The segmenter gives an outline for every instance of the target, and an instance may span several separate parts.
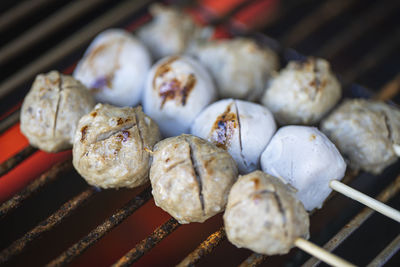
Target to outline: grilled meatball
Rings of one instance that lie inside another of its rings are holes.
[[[370,100],[355,99],[345,101],[327,118],[322,122],[321,127],[322,131],[327,134],[338,147],[343,154],[350,160],[350,166],[356,170],[360,169],[377,174],[381,173],[383,169],[395,161],[400,154],[400,112],[399,110],[384,103]]]
[[[210,76],[204,68],[197,62],[187,57],[179,56],[173,56],[161,60],[153,66],[148,76],[143,101],[143,107],[145,112],[157,122],[163,135],[167,137],[189,132],[190,126],[195,118],[205,107],[216,99],[216,91]]]
[[[315,208],[320,208],[325,200],[332,190],[329,185],[330,180],[342,180],[346,169],[346,165],[341,155],[332,142],[321,132],[317,128],[304,126],[287,126],[279,129],[273,137],[261,156],[261,166],[263,171],[269,174],[282,179],[297,189],[297,197],[309,211]]]
[[[42,150],[49,152],[57,152],[62,150],[71,148],[76,127],[80,118],[94,107],[94,100],[84,85],[72,77],[67,75],[63,75],[56,71],[52,71],[46,74],[41,74],[37,76],[29,92],[25,98],[22,106],[20,118],[21,124],[21,131],[29,140],[30,144]]]
[[[200,138],[189,135],[183,135],[166,139],[156,144],[154,148],[153,160],[150,172],[150,178],[153,190],[153,194],[156,205],[160,207],[167,212],[181,223],[198,222],[202,222],[214,215],[224,210],[230,188],[237,178],[237,168],[233,159],[227,152]]]
[[[295,240],[300,237],[309,238],[309,219],[308,215],[300,201],[295,198],[295,190],[281,182],[279,179],[269,175],[260,171],[255,171],[244,176],[240,176],[238,180],[233,186],[229,194],[228,202],[224,217],[225,230],[229,241],[238,247],[243,247],[248,248],[258,253],[270,255],[287,253],[293,246]]]
[[[331,71],[329,63],[322,59],[309,58],[303,62],[290,62],[287,67],[280,72],[279,75],[272,80],[262,99],[262,103],[270,109],[279,123],[283,125],[290,124],[306,124],[308,125],[316,123],[321,119],[323,115],[333,107],[341,97],[341,85]]]
[[[80,120],[74,139],[73,154],[73,164],[76,169],[86,180],[89,184],[104,188],[137,187],[147,182],[151,159],[149,151],[160,138],[158,127],[152,120],[142,112],[141,107],[133,108],[128,107],[122,108],[115,107],[107,104],[97,104],[94,109]]]
[[[73,74],[75,78],[79,80],[88,87],[98,102],[109,103],[118,106],[135,106],[140,102],[141,96],[144,86],[146,76],[151,66],[151,57],[145,46],[141,42],[128,32],[118,29],[110,29],[101,33],[95,38],[86,51],[84,56],[78,64]]]
[[[195,120],[191,129],[191,133],[207,140],[226,150],[230,153],[237,163],[241,173],[247,173],[255,170],[259,168],[259,162],[261,154],[264,150],[270,139],[276,130],[276,125],[271,113],[266,107],[246,101],[230,99],[223,99],[209,106],[203,111],[199,115]]]
[[[148,9],[153,17],[153,20],[139,29],[138,36],[147,47],[149,48],[154,59],[159,59],[168,56],[182,54],[194,43],[198,41],[208,39],[212,32],[207,28],[202,28],[196,25],[192,18],[189,15],[182,12],[176,8],[158,4],[154,4]]]
[[[244,99],[252,101],[257,100],[261,97],[265,89],[267,82],[271,76],[272,72],[277,70],[278,66],[278,57],[273,51],[265,47],[259,47],[254,40],[243,38],[236,38],[229,40],[218,40],[200,45],[198,49],[194,50],[194,54],[204,66],[206,66],[212,75],[216,83],[220,97],[225,98],[235,98]]]

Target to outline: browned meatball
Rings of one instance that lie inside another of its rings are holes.
[[[384,168],[396,161],[400,153],[400,110],[390,106],[382,102],[376,101],[357,99],[352,100],[347,100],[342,104],[327,118],[322,122],[321,127],[322,131],[337,145],[339,149],[350,161],[350,166],[354,169],[360,169],[377,174],[381,173]]]
[[[229,195],[227,207],[224,216],[224,220],[225,228],[229,241],[238,247],[243,247],[248,248],[258,253],[270,255],[287,253],[294,245],[294,241],[300,237],[309,238],[309,217],[300,201],[295,198],[295,190],[281,182],[279,179],[260,171],[256,171],[244,176],[240,176],[238,180],[233,186]]]
[[[198,222],[202,222],[214,215],[224,210],[230,188],[235,181],[238,173],[235,162],[228,152],[200,138],[189,135],[183,135],[166,139],[156,144],[154,148],[153,161],[150,172],[150,178],[153,189],[153,194],[156,205],[160,207],[167,212],[181,223]]]
[[[158,127],[154,121],[142,112],[141,107],[133,108],[128,107],[122,108],[115,107],[107,104],[97,104],[92,112],[82,117],[78,125],[74,140],[73,153],[73,164],[76,169],[86,180],[89,184],[104,188],[135,187],[142,185],[148,181],[148,174],[151,159],[149,151],[160,138]]]
[[[29,140],[30,144],[48,152],[56,152],[73,147],[72,143],[76,127],[80,118],[94,107],[94,100],[84,85],[72,77],[67,75],[63,75],[56,71],[52,71],[46,74],[41,74],[37,76],[29,92],[25,98],[22,106],[20,119],[21,123],[21,131]]]

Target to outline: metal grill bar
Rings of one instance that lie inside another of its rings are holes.
[[[3,203],[0,207],[0,219],[2,218],[10,212],[20,206],[23,201],[37,192],[46,185],[53,181],[57,179],[61,173],[68,171],[72,169],[72,163],[69,159],[68,161],[58,163],[53,166],[47,171],[38,178],[33,181],[20,192],[7,201]]]
[[[378,47],[377,47],[366,56],[359,61],[347,71],[343,78],[345,84],[349,84],[355,81],[356,77],[359,76],[378,64],[383,58],[387,56],[393,51],[398,48],[400,41],[400,28],[399,28],[383,40],[381,42]]]
[[[129,17],[134,12],[142,8],[151,2],[153,0],[146,0],[142,1],[130,1],[124,2],[110,10],[108,13],[95,20],[90,24],[71,36],[62,43],[50,50],[37,60],[35,60],[0,84],[0,99],[3,98],[21,84],[28,81],[33,78],[36,74],[41,72],[53,65],[58,61],[70,54],[75,50],[81,47],[91,40],[97,33]]]
[[[332,1],[325,2],[307,17],[303,19],[290,30],[285,33],[280,39],[282,44],[287,47],[292,47],[298,43],[310,34],[321,26],[326,22],[335,17],[355,3],[355,0],[344,1],[340,1],[330,0]]]
[[[385,18],[391,15],[396,9],[399,6],[400,2],[396,1],[377,1],[374,5],[369,8],[362,16],[357,17],[355,21],[353,21],[351,25],[338,34],[334,35],[330,40],[326,41],[326,44],[319,48],[316,52],[317,55],[322,55],[328,59],[332,59],[338,52],[342,50],[354,40],[358,38],[370,28]]]
[[[204,257],[212,252],[220,243],[226,239],[226,234],[224,230],[224,229],[223,225],[220,229],[211,235],[204,241],[192,252],[184,259],[176,266],[182,267],[185,266],[193,266],[198,262]]]
[[[28,244],[44,233],[49,231],[60,223],[77,209],[89,200],[93,196],[96,191],[95,187],[91,187],[84,191],[61,206],[57,211],[41,222],[35,227],[27,233],[21,238],[15,241],[7,248],[0,252],[0,264],[5,262],[9,260],[13,257],[20,253],[25,249]]]
[[[139,243],[132,249],[122,257],[113,265],[114,267],[129,266],[135,262],[142,257],[145,253],[149,251],[156,245],[166,237],[180,226],[180,225],[173,217],[165,223],[156,229],[151,235],[144,239]]]
[[[333,251],[337,247],[348,237],[375,212],[371,209],[366,207],[358,214],[344,227],[333,237],[324,245],[324,248],[329,251]],[[395,180],[378,195],[377,200],[385,203],[391,198],[400,191],[400,174]],[[320,261],[315,258],[311,258],[302,266],[307,267],[316,266]]]
[[[369,267],[378,267],[382,266],[400,250],[400,234],[379,254],[373,261],[366,266]]]
[[[0,135],[12,126],[18,122],[20,115],[20,108],[17,108],[19,109],[15,111],[3,119],[1,120],[0,125]]]
[[[46,266],[62,266],[67,264],[80,255],[101,238],[115,227],[119,225],[120,223],[144,204],[151,198],[151,189],[152,188],[148,187],[137,196],[128,202],[121,208],[110,217],[84,237],[55,259]]]
[[[21,18],[34,11],[35,10],[40,8],[50,1],[51,0],[38,0],[34,1],[27,1],[20,4],[14,8],[8,11],[3,13],[0,17],[0,32],[4,31],[6,29]]]
[[[0,164],[0,177],[7,173],[8,172],[27,158],[37,151],[37,149],[29,145],[25,148],[12,157]]]
[[[257,254],[259,253],[254,253],[250,256],[238,266],[241,267],[254,267],[258,266],[266,260],[268,256],[267,255]]]
[[[17,55],[42,39],[47,36],[54,32],[59,28],[70,22],[71,22],[82,16],[87,12],[92,9],[97,5],[105,1],[106,0],[91,0],[87,1],[76,1],[69,4],[62,9],[58,12],[53,14],[49,17],[37,25],[33,28],[5,46],[0,50],[0,60],[1,64],[5,63],[11,58]]]

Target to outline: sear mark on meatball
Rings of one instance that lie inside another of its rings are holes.
[[[163,75],[171,70],[171,66],[169,65],[178,59],[180,58],[177,56],[172,56],[174,57],[170,57],[168,60],[158,67],[155,73],[153,80],[153,88],[156,88],[156,79],[159,77],[165,76]]]
[[[195,149],[195,147],[192,143],[190,139],[186,139],[186,141],[188,144],[189,148],[189,152],[190,158],[195,176],[196,180],[198,184],[199,190],[199,197],[203,214],[204,216],[205,214],[205,206],[203,194],[203,186],[202,181],[201,172],[199,168],[195,154],[196,147]]]
[[[53,135],[54,137],[56,133],[57,121],[58,117],[59,109],[61,102],[62,97],[63,83],[61,74],[58,73],[59,77],[58,78],[58,88],[59,86],[58,97],[56,107],[55,115],[54,116],[53,131]]]
[[[162,109],[166,101],[174,99],[179,102],[182,106],[186,106],[187,99],[191,91],[194,87],[196,83],[196,79],[194,75],[190,74],[187,79],[184,85],[181,85],[181,82],[175,78],[171,80],[163,82],[159,88],[159,94],[162,100],[161,107]]]
[[[243,155],[243,151],[242,138],[241,129],[240,116],[238,106],[236,101],[234,101],[235,106],[236,110],[236,115],[238,123],[238,125],[239,135],[238,133],[239,139],[240,155],[245,166],[247,169],[248,165],[246,159],[247,158]]]
[[[218,116],[211,130],[210,138],[215,145],[225,150],[229,147],[231,143],[231,139],[234,134],[236,128],[239,128],[239,135],[240,133],[240,125],[238,119],[237,113],[231,112],[231,103],[222,114]]]
[[[86,138],[87,131],[88,127],[88,125],[86,125],[82,127],[81,130],[81,137],[80,141],[83,142]]]

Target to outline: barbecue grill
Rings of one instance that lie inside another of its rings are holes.
[[[26,1],[1,1],[0,30],[1,34],[0,47],[0,134],[0,203],[0,256],[0,266],[45,265],[55,266],[68,264],[84,266],[110,265],[125,266],[135,263],[141,266],[198,265],[211,266],[256,266],[260,265],[315,266],[320,262],[295,248],[288,255],[268,257],[243,249],[238,249],[227,241],[220,214],[201,224],[182,225],[154,205],[149,185],[129,190],[99,190],[86,184],[73,169],[70,151],[50,155],[31,147],[18,131],[19,107],[36,74],[56,69],[69,74],[89,43],[98,32],[108,27],[122,27],[132,31],[150,19],[146,9],[152,1],[109,1],[105,0],[75,1],[26,0]],[[400,24],[397,16],[400,12],[400,1],[351,0],[347,1],[282,0],[219,1],[200,0],[187,2],[175,1],[170,4],[186,5],[187,10],[205,22],[217,26],[220,34],[247,35],[279,51],[283,63],[309,55],[327,58],[342,81],[346,97],[376,98],[394,105],[400,103]],[[343,196],[333,193],[322,209],[311,214],[311,241],[357,265],[382,266],[395,266],[400,264],[400,229],[399,224]],[[348,171],[344,179],[345,183],[400,210],[400,165],[399,161],[378,176]]]

